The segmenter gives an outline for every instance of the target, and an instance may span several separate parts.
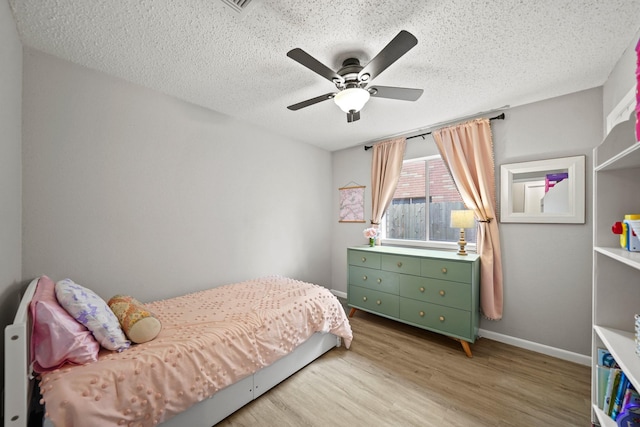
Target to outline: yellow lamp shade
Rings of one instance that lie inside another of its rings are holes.
[[[475,226],[475,216],[473,210],[452,210],[451,213],[450,228],[458,228],[462,229],[471,228]]]

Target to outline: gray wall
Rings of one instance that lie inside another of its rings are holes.
[[[20,292],[22,289],[21,282],[22,244],[21,239],[21,196],[21,141],[22,47],[7,0],[0,0],[0,167],[0,325],[2,329],[11,322],[16,310]],[[0,358],[4,364],[4,338],[0,342]],[[0,373],[0,380],[4,385],[4,367]]]
[[[268,274],[281,274],[331,287],[329,243],[331,203],[331,153],[293,140],[288,140],[219,114],[26,48],[24,56],[23,139],[24,278],[46,274],[56,280],[68,277],[108,298],[117,293],[131,294],[144,302]]]
[[[503,261],[505,307],[503,320],[498,322],[482,321],[481,327],[487,330],[585,355],[591,354],[591,319],[592,207],[592,150],[602,140],[602,88],[597,88],[511,109],[507,114],[507,119],[493,127],[495,159],[498,168],[500,164],[584,154],[586,158],[586,224],[524,224],[504,223],[500,226]]]
[[[585,225],[537,224],[500,224],[504,274],[504,313],[502,321],[481,320],[482,329],[586,355],[590,353],[591,323],[591,150],[600,142],[602,133],[602,90],[598,88],[506,110],[506,121],[492,121],[497,183],[499,183],[499,164],[559,157],[571,155],[587,155],[587,219]],[[370,188],[370,170],[371,154],[359,147],[333,152],[334,188],[353,180]],[[346,246],[363,244],[362,230],[366,224],[334,224],[333,265],[333,284],[338,291],[346,292]],[[408,140],[406,159],[438,153],[432,138]],[[367,193],[366,210],[370,216],[370,193]],[[334,212],[338,212],[338,199],[334,196]]]

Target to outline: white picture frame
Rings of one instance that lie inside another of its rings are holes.
[[[500,180],[501,184],[500,193],[500,223],[564,223],[585,224],[585,155],[577,156],[517,163],[503,164],[500,169]],[[566,174],[558,182],[554,181],[550,184],[549,177],[554,177]]]

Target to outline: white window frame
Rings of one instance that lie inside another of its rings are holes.
[[[432,249],[459,250],[458,242],[450,242],[426,240],[425,241],[419,240],[396,239],[386,238],[386,223],[385,219],[386,213],[385,211],[385,216],[383,216],[381,221],[385,226],[385,227],[381,227],[381,242],[383,245],[425,248]],[[439,155],[430,155],[409,159],[405,159],[403,162],[403,168],[405,163],[421,161],[428,161],[443,158]],[[476,243],[467,243],[464,250],[476,252]],[[429,194],[429,188],[428,175],[425,175],[426,183],[426,194]],[[428,209],[427,212],[427,222],[429,222],[431,218],[428,218]]]

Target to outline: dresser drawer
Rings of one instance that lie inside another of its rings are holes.
[[[403,276],[400,280],[400,287],[399,292],[400,296],[450,307],[466,310],[471,310],[472,291],[470,284],[413,276]]]
[[[398,255],[393,255],[383,254],[381,262],[381,268],[384,270],[399,273],[409,274],[418,276],[420,275],[421,269],[420,258]]]
[[[368,268],[353,266],[349,266],[349,284],[368,288],[397,295],[399,292],[399,275],[390,272]]]
[[[472,266],[470,263],[466,263],[435,259],[422,259],[421,264],[421,276],[445,280],[470,283],[472,279]]]
[[[349,250],[348,253],[348,261],[349,265],[364,266],[371,268],[380,269],[381,265],[381,254],[377,253],[361,251]]]
[[[397,295],[393,295],[365,288],[350,285],[348,289],[348,304],[351,306],[397,318],[399,314],[399,298]]]
[[[473,342],[476,338],[471,335],[471,312],[438,305],[405,298],[400,298],[400,319],[438,332],[442,332],[464,338],[469,339]]]

